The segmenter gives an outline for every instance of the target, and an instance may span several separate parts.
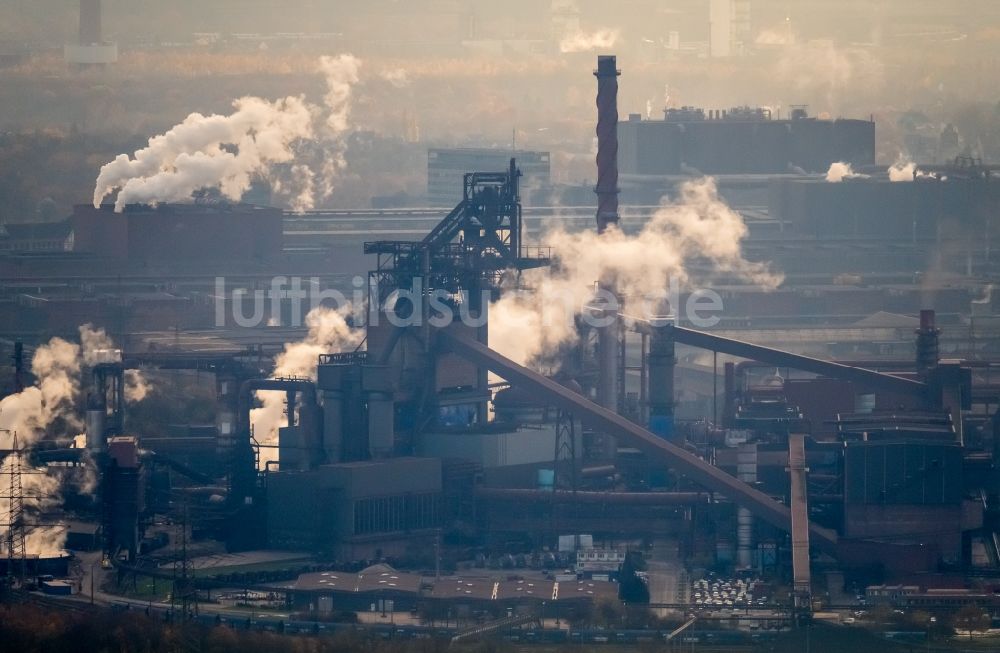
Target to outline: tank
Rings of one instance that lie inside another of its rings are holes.
[[[344,393],[337,390],[325,390],[322,395],[323,399],[323,448],[326,462],[331,464],[341,462],[343,454],[342,449],[344,413]]]
[[[394,449],[394,405],[391,380],[390,376],[391,368],[387,365],[365,365],[362,370],[362,386],[367,400],[368,414],[369,453],[372,458],[390,457]]]

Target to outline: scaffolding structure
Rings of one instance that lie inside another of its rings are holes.
[[[0,500],[7,504],[7,518],[3,525],[4,531],[4,543],[7,565],[7,579],[9,585],[23,584],[26,573],[26,529],[24,517],[24,495],[22,475],[22,453],[19,447],[16,433],[9,433],[12,437],[12,445],[9,455],[2,461],[2,473],[6,478],[2,485],[6,492],[0,496]]]

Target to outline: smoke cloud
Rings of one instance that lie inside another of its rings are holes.
[[[618,41],[621,30],[604,28],[591,32],[578,31],[567,35],[560,41],[559,45],[561,53],[576,53],[613,48]]]
[[[364,332],[349,325],[347,319],[353,310],[350,304],[337,309],[320,306],[310,311],[305,319],[308,330],[306,337],[300,342],[286,344],[283,351],[276,357],[272,377],[297,377],[315,379],[317,374],[318,357],[323,354],[357,348],[364,338]],[[251,410],[250,418],[255,438],[261,444],[275,445],[278,441],[278,429],[286,424],[285,413],[285,392],[259,391],[256,396],[260,406]]]
[[[233,102],[234,113],[227,115],[192,113],[182,122],[163,134],[150,138],[147,147],[135,152],[132,157],[122,154],[102,167],[95,186],[93,204],[98,208],[104,198],[115,193],[115,210],[119,212],[129,203],[152,204],[190,200],[196,192],[212,188],[229,200],[239,201],[255,179],[266,179],[276,186],[279,194],[287,195],[293,208],[303,210],[314,207],[317,174],[320,178],[319,190],[325,199],[332,193],[334,180],[344,165],[340,139],[348,127],[352,88],[358,81],[359,60],[350,55],[320,58],[318,69],[326,78],[327,88],[323,109],[309,103],[302,97],[289,96],[272,102],[258,97],[243,97]],[[318,138],[324,143],[323,156],[317,172],[307,165],[296,162],[307,142]]]
[[[30,515],[55,507],[61,503],[60,483],[58,478],[45,473],[44,469],[32,469],[26,465],[22,456],[21,478],[23,494],[23,510]],[[34,526],[26,530],[25,541],[25,551],[29,554],[49,555],[57,553],[64,549],[66,526],[50,525],[48,526]],[[1,477],[6,480],[17,462],[15,456],[7,456],[0,464],[4,473]],[[0,500],[0,513],[7,524],[10,509],[10,499],[3,496]],[[0,528],[0,541],[5,541],[8,531],[6,525]],[[19,445],[24,446],[20,441]]]
[[[21,444],[29,445],[37,441],[52,425],[61,420],[67,433],[78,432],[82,424],[76,412],[76,404],[80,394],[82,368],[104,363],[120,361],[121,354],[103,329],[87,324],[79,327],[80,345],[56,337],[36,348],[31,363],[31,371],[37,380],[36,385],[25,388],[22,392],[0,399],[0,429],[18,433]],[[137,371],[130,375],[135,383],[141,382],[148,393],[149,386]],[[8,437],[5,433],[0,433],[0,440]]]
[[[76,409],[80,395],[83,369],[102,363],[121,361],[121,353],[103,329],[88,324],[79,327],[80,345],[56,337],[36,348],[31,363],[31,371],[37,380],[35,385],[0,400],[0,449],[12,449],[14,433],[18,436],[18,445],[23,449],[29,447],[54,430],[56,435],[75,435],[74,441],[82,444],[85,436],[77,435],[83,426]],[[47,474],[45,468],[35,469],[25,468],[22,477],[26,511],[37,511],[58,505],[61,501],[60,482],[58,478]],[[26,548],[30,553],[49,554],[61,550],[65,540],[65,526],[43,526],[31,529],[26,538]],[[152,388],[138,370],[128,370],[126,374],[126,401],[140,401]],[[96,476],[90,463],[85,458],[85,464],[68,478],[83,492],[92,492],[96,484]],[[9,513],[9,500],[0,498],[0,515]],[[7,469],[15,462],[13,456],[7,456],[0,464]]]
[[[114,347],[114,343],[103,328],[95,328],[88,323],[79,327],[81,344],[80,349],[83,363],[90,368],[98,364],[119,362],[121,358],[121,350]]]
[[[131,369],[125,371],[125,381],[124,392],[125,400],[130,403],[136,403],[144,400],[153,390],[152,386],[143,374],[139,370]]]
[[[544,354],[576,339],[574,320],[594,297],[595,282],[615,287],[624,299],[626,313],[649,313],[647,302],[657,303],[668,294],[672,282],[679,288],[690,289],[720,273],[734,274],[763,287],[774,288],[784,279],[765,264],[748,261],[743,257],[741,244],[748,232],[742,217],[723,202],[711,177],[684,183],[676,200],[664,199],[656,212],[637,234],[626,234],[614,227],[600,235],[590,230],[572,234],[557,228],[542,237],[543,245],[551,246],[558,261],[551,269],[525,273],[525,281],[532,291],[524,293],[507,293],[491,306],[490,346],[519,363],[530,364]],[[698,267],[707,267],[708,273],[695,273]]]
[[[254,177],[267,173],[272,165],[294,159],[292,147],[294,141],[312,136],[310,111],[302,99],[290,97],[272,103],[259,98],[245,97],[234,101],[235,112],[229,116],[192,114],[165,134],[151,138],[147,147],[136,152],[131,160],[125,153],[101,168],[94,194],[94,206],[99,206],[104,197],[120,189],[115,200],[115,210],[120,211],[129,203],[154,203],[189,200],[195,191],[215,187],[228,199],[238,201],[249,188]]]
[[[63,418],[79,428],[79,422],[73,411],[79,392],[80,360],[80,346],[59,338],[54,338],[36,349],[31,364],[32,372],[38,380],[37,385],[25,388],[22,392],[5,397],[0,403],[0,429],[18,434],[20,445],[29,445],[38,440],[57,419]],[[0,432],[3,449],[11,446],[11,434]]]
[[[82,346],[55,337],[36,349],[31,362],[31,370],[37,381],[36,385],[25,388],[22,392],[5,397],[0,404],[0,448],[9,449],[13,447],[13,434],[17,434],[19,447],[26,448],[38,441],[59,421],[67,433],[76,433],[82,426],[75,410],[80,391],[81,365],[97,362],[108,341],[103,331],[95,330],[88,325],[80,327]],[[59,478],[48,475],[44,468],[35,470],[24,466],[22,478],[25,511],[36,512],[58,504],[61,500]],[[31,528],[26,537],[26,550],[31,553],[48,554],[61,550],[65,541],[65,528],[57,526]],[[15,456],[7,456],[0,464],[8,472],[16,461]],[[0,500],[0,514],[9,514],[10,502],[5,498]]]

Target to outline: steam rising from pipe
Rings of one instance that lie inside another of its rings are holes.
[[[893,182],[899,182],[912,181],[914,178],[916,166],[913,162],[905,163],[901,161],[898,161],[888,168],[889,179]]]
[[[189,200],[196,190],[215,187],[228,199],[238,201],[249,188],[253,177],[266,174],[273,165],[290,161],[295,157],[291,145],[297,140],[312,137],[310,110],[301,98],[289,97],[272,103],[259,98],[245,97],[234,101],[235,112],[227,116],[192,113],[181,123],[162,135],[151,138],[147,147],[134,153],[134,159],[122,154],[101,169],[94,192],[94,206],[99,207],[104,197],[120,189],[115,200],[115,210],[121,212],[127,204]]]
[[[544,354],[576,340],[575,319],[593,298],[595,282],[615,287],[624,298],[624,312],[634,314],[653,314],[673,283],[680,289],[690,289],[718,273],[734,274],[766,288],[776,288],[784,279],[766,264],[748,261],[743,257],[741,245],[748,232],[741,215],[731,209],[719,196],[714,179],[708,177],[683,184],[677,200],[663,199],[659,208],[638,234],[630,235],[611,225],[601,236],[594,231],[570,233],[557,228],[543,236],[543,244],[551,246],[558,260],[552,269],[527,272],[524,277],[532,292],[506,294],[490,307],[490,346],[521,364],[530,364]],[[696,274],[694,263],[707,262],[710,272],[706,275]]]
[[[38,380],[36,385],[25,388],[22,392],[8,396],[0,400],[0,429],[17,433],[21,446],[27,446],[38,440],[57,419],[63,418],[77,428],[81,425],[72,411],[79,393],[80,361],[80,346],[59,338],[53,338],[47,343],[36,348],[31,364],[32,372]],[[3,448],[10,448],[10,435],[0,432],[0,440]]]
[[[559,47],[561,53],[575,53],[610,49],[617,43],[620,35],[620,30],[616,29],[605,28],[590,32],[577,31],[567,35],[561,39]]]
[[[142,401],[149,395],[152,390],[152,386],[146,378],[139,370],[130,369],[125,371],[124,376],[125,383],[124,388],[125,400],[130,403],[136,403]]]
[[[153,203],[188,200],[199,190],[214,189],[230,200],[238,202],[256,178],[268,179],[282,192],[290,197],[294,209],[306,210],[315,204],[316,176],[320,177],[319,190],[324,199],[332,193],[334,181],[344,164],[341,137],[348,128],[352,86],[358,82],[359,59],[347,54],[336,57],[321,57],[318,68],[328,83],[324,109],[311,104],[301,96],[291,96],[274,101],[248,96],[233,101],[234,112],[226,115],[192,113],[182,122],[161,135],[151,137],[146,148],[136,151],[132,158],[123,153],[102,167],[96,183],[93,202],[96,209],[104,198],[115,193],[115,210],[119,212],[129,203]],[[322,143],[322,159],[317,173],[308,165],[296,162],[306,143],[318,136]]]
[[[344,155],[343,136],[348,129],[351,104],[352,88],[358,82],[359,60],[351,55],[343,54],[337,57],[320,57],[320,68],[326,79],[328,91],[324,98],[326,107],[329,113],[326,119],[326,132],[323,139],[324,149],[320,175],[319,193],[322,199],[328,199],[333,193],[336,180],[346,165]]]
[[[915,163],[901,156],[893,165],[888,168],[888,174],[891,182],[908,182],[913,181],[917,178],[927,178],[932,176],[931,174],[919,171]]]
[[[337,309],[320,306],[310,311],[305,319],[308,330],[306,337],[300,342],[286,344],[283,351],[276,357],[272,377],[297,377],[315,379],[317,374],[318,357],[323,354],[356,348],[364,338],[363,330],[352,327],[347,320],[353,309],[349,304]],[[256,440],[262,444],[278,444],[278,428],[285,425],[285,393],[272,391],[258,391],[256,396],[261,405],[251,410],[250,418]]]
[[[58,424],[64,435],[78,432],[82,425],[75,411],[80,392],[80,380],[83,367],[121,358],[120,353],[103,330],[85,324],[79,328],[81,345],[56,337],[36,349],[31,362],[31,369],[37,383],[0,401],[0,449],[12,448],[13,433],[17,434],[19,447],[28,448],[39,440]],[[61,502],[59,479],[49,475],[43,469],[23,474],[24,507],[28,511],[44,510]],[[36,554],[49,554],[61,550],[65,541],[65,528],[57,526],[31,528],[26,538],[26,551]],[[85,471],[80,477],[83,491],[93,490],[94,475]],[[9,499],[3,497],[0,501],[0,514],[9,515]],[[7,456],[0,465],[7,466],[14,464],[14,456]]]

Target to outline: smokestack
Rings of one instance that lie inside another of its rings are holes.
[[[618,209],[618,137],[617,133],[618,113],[617,107],[618,77],[621,73],[617,69],[615,56],[598,56],[598,66],[594,74],[597,78],[598,86],[597,98],[598,118],[596,130],[598,141],[598,150],[596,160],[598,173],[595,191],[598,202],[596,217],[598,233],[604,232],[609,223],[617,224],[619,220]]]
[[[88,45],[102,43],[102,25],[101,0],[80,0],[79,45]]]
[[[921,377],[925,378],[930,370],[938,365],[939,359],[939,339],[940,329],[936,328],[935,321],[935,310],[923,309],[920,312],[920,327],[916,331],[916,366]]]

